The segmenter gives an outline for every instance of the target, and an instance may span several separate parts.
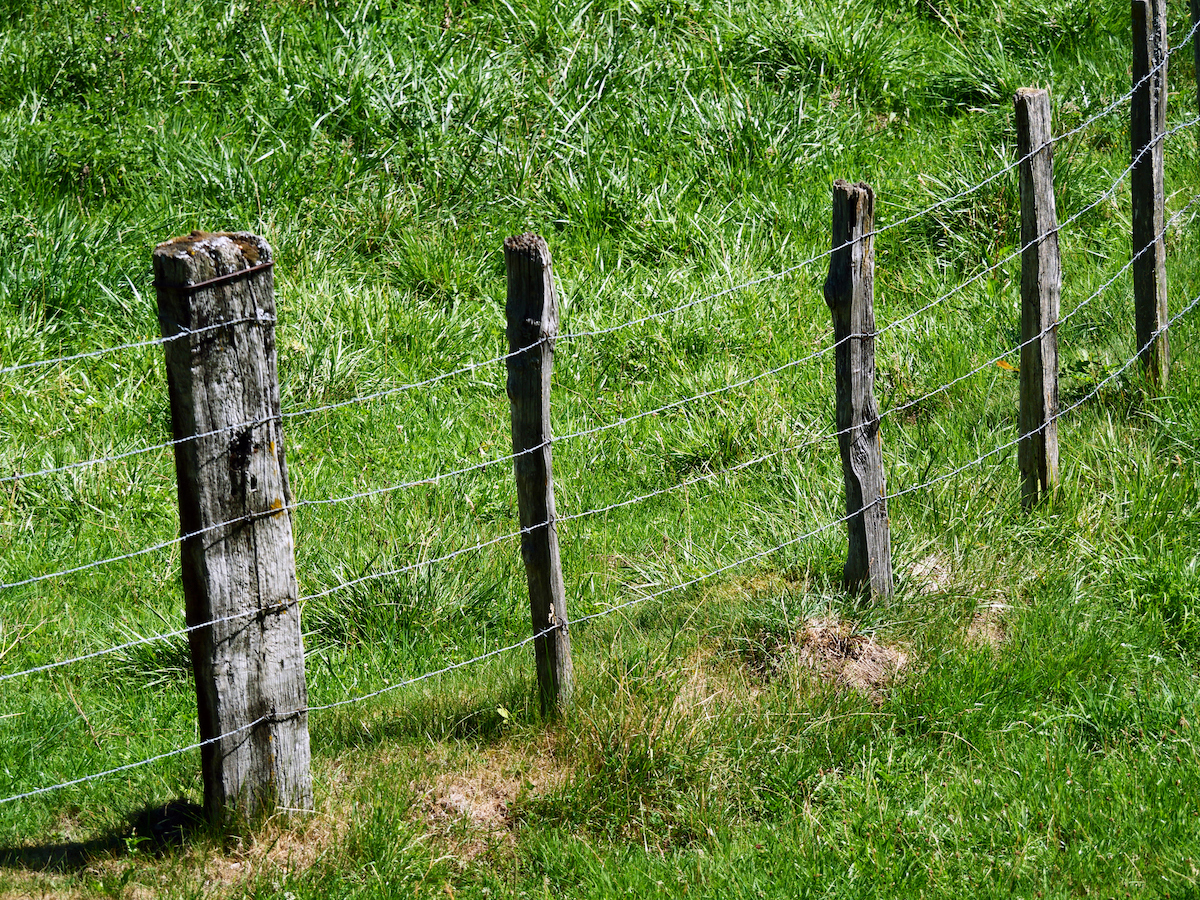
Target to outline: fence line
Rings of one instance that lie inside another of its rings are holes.
[[[250,729],[267,720],[269,716],[263,716],[227,733],[150,757],[134,763],[127,764],[58,784],[38,788],[21,794],[0,798],[0,805],[6,803],[29,798],[63,788],[81,784],[114,774],[138,768],[206,746]]]
[[[804,356],[733,383],[728,384],[600,425],[559,436],[553,440],[561,442],[602,432],[700,400],[747,385],[806,363],[836,348],[840,341]],[[334,498],[296,501],[284,508],[295,510],[306,506],[330,505],[394,492],[423,484],[437,484],[444,479],[501,464],[538,450],[547,445],[547,441],[532,448],[423,478]],[[152,552],[208,531],[238,522],[241,518],[209,526],[205,529],[136,551],[99,560],[81,566],[0,585],[0,590],[27,585]],[[876,330],[876,335],[903,324],[958,293],[967,286],[1020,254],[1023,250],[1049,235],[1039,236],[922,307]],[[1110,188],[1055,228],[1056,233],[1102,202],[1117,189],[1139,159],[1135,159],[1118,177]],[[1200,116],[1194,116],[1164,133],[1163,139],[1200,121]],[[174,444],[218,433],[229,429],[219,430],[170,442]],[[502,358],[508,358],[529,348],[523,348]],[[856,335],[847,335],[842,341],[850,340]]]
[[[604,617],[632,606],[696,584],[804,541],[844,522],[863,511],[857,511],[837,518],[803,534],[690,579],[573,620],[575,625]],[[518,641],[474,657],[371,692],[322,705],[310,706],[283,714],[290,716],[342,707],[365,701],[433,677],[453,671],[522,647],[560,627],[554,625]],[[147,765],[194,750],[253,728],[272,716],[264,716],[221,735],[128,764],[79,778],[0,799],[0,805],[80,784]],[[1005,443],[939,476],[877,498],[865,505],[864,509],[941,483],[1016,445],[1022,440],[1038,432],[1039,428]],[[1151,345],[1149,341],[1116,370],[1097,383],[1090,392],[1052,416],[1056,420],[1097,396],[1103,387],[1123,373],[1140,358],[1141,352]],[[1200,294],[1153,334],[1151,341],[1200,304]]]
[[[560,523],[604,513],[748,468],[776,457],[797,451],[829,439],[839,437],[851,428],[829,432],[713,472],[707,472],[699,476],[601,507],[557,516],[554,521]],[[899,413],[943,392],[1034,342],[1075,315],[1114,284],[1132,266],[1134,261],[1149,249],[1149,245],[1136,253],[1111,277],[1052,325],[962,374],[915,398],[881,412],[880,419]],[[328,596],[340,590],[373,580],[403,573],[445,561],[492,546],[549,524],[542,522],[529,527],[503,534],[441,556],[370,574],[298,598],[297,603]],[[259,612],[255,610],[204,622],[173,631],[146,637],[72,658],[0,676],[0,681],[37,673],[116,652],[136,646],[185,635],[197,629],[255,615]],[[1166,222],[1161,234],[1165,234],[1172,224],[1200,202],[1200,192],[1194,196]],[[544,442],[527,452],[532,452],[551,442]],[[308,501],[309,504],[338,501]],[[426,480],[410,484],[436,483]],[[346,499],[354,499],[367,494],[359,494]]]
[[[268,417],[238,423],[210,431],[191,435],[157,444],[106,456],[25,473],[16,473],[10,476],[0,477],[0,483],[10,483],[34,477],[53,474],[83,467],[119,460],[160,450],[167,449],[196,440],[230,432],[238,429],[255,427],[282,417]]]
[[[700,400],[747,385],[806,363],[834,350],[842,343],[863,335],[851,334],[840,340],[800,358],[734,382],[597,426],[553,437],[554,444],[602,432]],[[1137,159],[1120,174],[1115,182],[1090,203],[1050,230],[1036,237],[923,306],[876,330],[876,336],[905,323],[954,296],[971,284],[1015,258],[1050,235],[1058,233],[1113,195],[1142,156],[1139,152]],[[330,505],[393,492],[424,484],[436,484],[446,478],[507,462],[542,448],[552,441],[545,441],[534,447],[472,465],[419,479],[333,498],[297,501],[291,508],[319,505]],[[1200,122],[1200,115],[1196,115],[1163,134],[1165,138]],[[538,342],[500,358],[506,359],[538,346]],[[1177,212],[1158,235],[1165,236],[1169,227],[1179,216]],[[1191,207],[1198,199],[1194,196],[1185,209]],[[1146,252],[1144,248],[1132,258],[1136,259]],[[1118,271],[1118,276],[1129,268],[1128,264]],[[1012,350],[1017,350],[1026,344],[1022,343]],[[1116,280],[1114,276],[1104,287]]]
[[[1072,129],[1036,146],[1027,154],[1006,165],[974,185],[887,225],[873,229],[861,236],[865,238],[881,234],[911,222],[941,207],[967,196],[1009,172],[1048,146],[1056,144],[1079,133],[1130,99],[1139,87],[1156,74],[1166,63],[1170,56],[1195,35],[1200,26],[1198,21],[1177,47],[1170,48],[1167,56],[1134,85],[1131,90],[1114,100],[1103,109]],[[603,335],[672,314],[745,288],[781,278],[828,256],[847,245],[842,245],[828,249],[785,269],[689,302],[618,325],[591,331],[565,333],[559,336],[560,340]]]
[[[837,346],[836,342],[831,347],[753,377],[741,383],[726,386],[656,409],[642,412],[592,429],[576,432],[546,441],[524,451],[422,479],[336,498],[298,501],[284,508],[291,510],[307,506],[330,505],[424,484],[436,484],[445,478],[484,468],[501,462],[510,461],[524,454],[534,452],[549,444],[606,430],[727,389],[740,386],[806,361]],[[603,507],[577,513],[557,516],[555,521],[562,522],[613,510],[748,467],[776,456],[795,451],[829,438],[839,437],[846,429],[822,435],[713,473],[707,473],[701,476]],[[488,547],[550,523],[539,524],[492,538],[469,547],[459,549],[443,556],[364,576],[300,598],[298,602],[327,596],[340,590],[368,581],[410,571]],[[69,659],[0,676],[0,681],[35,673],[94,658],[134,646],[184,635],[203,627],[254,615],[256,611],[224,617],[177,630],[143,638]],[[947,390],[954,385],[980,372],[1045,335],[1052,328],[1047,327],[1022,342],[959,376],[916,398],[882,412],[880,419],[911,407]],[[97,561],[80,567],[8,584],[0,584],[0,589],[20,586],[152,552],[215,529],[245,521],[247,517],[240,517],[234,520],[218,523],[176,539],[151,546],[133,553]],[[1056,327],[1069,319],[1115,283],[1151,245],[1147,245],[1137,252],[1111,277],[1051,327]],[[1172,225],[1200,201],[1200,194],[1196,194],[1167,220],[1158,236],[1163,237]],[[1118,186],[1119,182],[1082,210],[1063,223],[1068,223],[1099,203]],[[877,330],[878,334],[911,318],[915,313]],[[1200,121],[1198,116],[1174,128],[1169,134]],[[960,285],[924,308],[941,301],[957,292]],[[1025,244],[1031,246],[1047,236],[1048,232]],[[985,271],[993,270],[1007,260],[1002,260]],[[1008,259],[1020,253],[1024,247],[1014,252]],[[848,335],[844,341],[856,335]]]

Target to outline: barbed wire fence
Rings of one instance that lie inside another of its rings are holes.
[[[746,470],[769,460],[843,436],[847,429],[835,429],[756,457],[612,503],[569,513],[410,564],[368,573],[296,598],[298,605],[371,581],[439,564],[508,541],[550,524],[572,522],[641,503],[655,497]],[[588,438],[770,378],[812,362],[857,335],[851,335],[804,356],[735,381],[661,405],[554,437],[555,444]],[[594,621],[747,566],[845,523],[860,511],[827,520],[790,539],[687,579],[572,619],[573,626]],[[549,440],[535,447],[402,482],[334,497],[296,500],[282,508],[288,513],[311,507],[329,507],[427,485],[509,463],[551,445]],[[831,256],[839,246],[778,271],[680,304],[604,328],[566,332],[557,341],[582,341],[660,319],[758,285],[787,277]],[[375,690],[291,711],[295,713],[317,713],[356,704],[515,651],[555,631],[556,625],[480,654]],[[317,414],[425,388],[454,377],[504,364],[536,346],[532,344],[420,380],[334,403],[280,412],[279,420]],[[127,764],[0,797],[0,804],[10,803],[129,771],[209,746],[262,724],[268,717],[264,715],[233,730]],[[218,624],[261,614],[258,610],[217,618],[1,675],[0,682],[10,682],[148,644],[175,639]],[[0,584],[2,592],[149,554],[243,521],[235,518],[120,554]],[[239,318],[201,329],[185,330],[160,338],[123,344],[98,350],[13,365],[0,370],[0,375],[91,359],[112,353],[158,346],[261,319]],[[177,447],[182,443],[264,423],[256,418],[221,429],[114,454],[0,477],[0,483],[11,483]],[[875,330],[874,338],[905,326],[998,269],[1047,236],[1043,233],[915,310]],[[1001,454],[1035,432],[1026,432],[942,473],[870,500],[869,507],[934,487]],[[1045,335],[1047,328],[913,399],[881,411],[880,419],[892,417],[945,392]],[[1001,168],[969,188],[870,232],[877,235],[919,219],[1005,176],[1044,146]],[[1149,343],[1145,343],[1076,401],[1054,413],[1056,420],[1086,404],[1138,362]],[[1055,232],[1063,231],[1118,192],[1139,160],[1135,159],[1103,192],[1056,227]],[[1066,322],[1112,288],[1149,246],[1140,250],[1053,326]],[[1073,136],[1130,100],[1138,85],[1075,128],[1056,137],[1052,144]],[[1200,202],[1200,194],[1192,197],[1169,218],[1157,236],[1161,239]],[[1200,300],[1197,295],[1155,332],[1155,337],[1193,312]],[[1163,134],[1162,141],[1197,124],[1200,117],[1190,117]]]

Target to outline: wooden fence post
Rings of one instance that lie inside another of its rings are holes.
[[[1192,27],[1192,39],[1194,66],[1194,73],[1197,90],[1197,104],[1200,109],[1200,0],[1190,0],[1190,7]],[[1200,142],[1200,135],[1197,140]]]
[[[1168,314],[1165,260],[1163,159],[1167,98],[1167,30],[1165,0],[1132,0],[1133,67],[1132,80],[1135,86],[1131,102],[1131,149],[1134,162],[1131,177],[1132,227],[1133,277],[1137,347],[1142,357],[1144,370],[1151,383],[1162,389],[1166,384],[1170,360],[1166,325]]]
[[[196,232],[159,245],[152,254],[163,337],[198,332],[165,343],[175,450],[182,543],[182,577],[188,626],[213,623],[189,633],[199,715],[206,812],[215,823],[233,823],[252,819],[277,807],[312,808],[306,685],[290,513],[290,496],[281,429],[275,336],[275,306],[270,246],[261,238],[247,233],[215,234]]]
[[[522,538],[521,547],[526,571],[533,626],[536,664],[543,714],[569,704],[573,688],[573,670],[565,594],[555,516],[551,448],[550,397],[554,339],[558,328],[558,311],[550,254],[544,238],[529,233],[505,239],[504,252],[507,271],[507,333],[509,348],[507,390],[511,405],[512,441]]]
[[[1061,272],[1053,179],[1050,99],[1046,90],[1022,88],[1015,95],[1021,212],[1022,274],[1019,440],[1018,456],[1023,506],[1029,508],[1058,485],[1058,449],[1057,418],[1059,406],[1057,329],[1061,290]]]
[[[833,186],[833,248],[823,294],[832,314],[835,341],[836,419],[845,482],[848,523],[848,554],[842,581],[848,591],[871,594],[879,601],[893,596],[893,575],[878,410],[873,391],[875,368],[875,324],[873,306],[873,237],[874,195],[869,185],[836,180]]]

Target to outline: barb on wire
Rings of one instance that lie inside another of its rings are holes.
[[[633,605],[694,585],[730,570],[761,559],[789,546],[797,544],[845,522],[859,514],[861,510],[837,518],[789,540],[724,565],[684,582],[672,585],[595,613],[574,618],[570,624],[578,624],[606,616]],[[309,712],[340,707],[367,700],[398,689],[414,682],[445,673],[523,646],[562,626],[555,625],[507,646],[495,649],[477,657],[374,691],[328,704],[308,707]],[[1040,428],[1022,435],[948,472],[919,484],[893,492],[872,501],[864,508],[935,485],[956,475],[1017,444],[1021,440],[1036,433]],[[1149,343],[1117,370],[1098,383],[1088,395],[1056,413],[1055,418],[1059,418],[1096,396],[1105,384],[1117,377],[1138,359]],[[1188,313],[1200,303],[1200,294],[1165,325],[1154,337]]]
[[[609,334],[673,314],[757,285],[780,279],[830,255],[840,247],[823,251],[777,272],[751,279],[678,305],[605,328],[562,333],[556,339],[565,341]],[[1082,131],[1130,98],[1135,90],[1147,79],[1153,76],[1166,60],[1156,65],[1131,91],[1118,98],[1076,127],[1035,147],[1027,154],[1006,165],[980,182],[950,197],[944,198],[923,209],[871,231],[868,235],[878,235],[913,221],[939,208],[971,194],[1012,170],[1046,146],[1059,142]],[[540,341],[523,348],[483,361],[475,362],[421,381],[402,384],[380,391],[332,404],[284,412],[285,418],[333,410],[394,395],[403,392],[428,386],[449,378],[502,362],[537,345]],[[1197,30],[1195,24],[1188,38]]]
[[[798,451],[828,439],[836,438],[852,429],[847,428],[823,433],[799,442],[712,472],[707,472],[689,479],[630,498],[579,512],[557,516],[554,521],[562,523],[616,510],[674,491],[750,468],[773,458]],[[881,412],[880,419],[896,414],[923,402],[986,369],[1037,340],[1078,313],[1115,283],[1149,247],[1145,247],[1132,256],[1116,273],[1056,322],[968,371],[915,398]],[[368,581],[400,574],[486,548],[548,524],[544,522],[489,539],[438,557],[387,570],[371,573],[300,598],[298,602],[319,598]],[[83,661],[140,645],[184,635],[196,629],[256,614],[250,611],[202,623],[178,630],[140,638],[126,643],[63,660],[0,676],[0,681],[40,672]],[[1199,192],[1168,219],[1159,235],[1163,236],[1175,222],[1200,202]],[[368,495],[374,492],[365,492],[345,499]],[[315,504],[339,501],[310,501]],[[444,478],[456,473],[444,473]],[[540,449],[545,443],[531,449]],[[410,484],[430,483],[423,481]]]
[[[1124,273],[1130,269],[1136,260],[1153,248],[1153,242],[1139,250],[1108,279],[1087,297],[1081,301],[1069,312],[1059,317],[1057,321],[1043,328],[1014,347],[1005,350],[976,367],[923,395],[882,412],[880,418],[903,411],[926,400],[935,395],[988,368],[1008,356],[1035,342],[1077,314],[1116,282]],[[1157,236],[1159,238],[1164,237],[1172,224],[1200,201],[1200,192],[1192,197],[1187,204],[1171,216]]]
[[[745,386],[808,362],[836,348],[840,341],[807,355],[740,380],[600,425],[562,435],[555,440],[561,442],[599,433],[703,399]],[[311,506],[331,505],[402,490],[422,484],[437,484],[445,479],[510,461],[545,447],[548,440],[534,447],[424,478],[333,498],[297,501],[285,507],[290,510]],[[0,591],[66,575],[162,549],[192,535],[186,536],[128,553],[96,561],[80,566],[0,585]],[[960,291],[968,284],[1012,258],[1048,235],[1040,235],[1006,257],[917,310],[876,331],[876,335],[904,323]],[[1059,231],[1111,195],[1136,163],[1136,158],[1112,186],[1089,205],[1082,208],[1053,230]],[[1165,138],[1200,121],[1200,116],[1195,116],[1164,133]],[[1098,291],[1078,306],[1072,314],[1110,285],[1129,266],[1126,265]],[[208,526],[198,534],[235,523],[241,519]],[[942,387],[947,388],[973,374],[982,367],[977,368]],[[1195,202],[1195,197],[1185,208],[1173,216],[1164,229]],[[856,335],[846,335],[841,341],[852,339]],[[914,400],[899,409],[906,408],[919,401]],[[191,440],[202,435],[181,440]],[[1012,351],[1006,351],[1000,358]]]
[[[588,436],[615,428],[646,417],[656,415],[720,393],[742,387],[801,365],[832,351],[842,342],[861,336],[851,333],[838,341],[812,353],[736,382],[696,394],[601,425],[564,434],[552,439],[557,443]],[[1005,257],[916,310],[876,330],[876,336],[902,325],[955,295],[975,281],[1013,259],[1051,234],[1060,232],[1109,197],[1117,190],[1136,163],[1136,159],[1117,178],[1110,187],[1089,204],[1078,211],[1051,230],[1032,239]],[[404,489],[421,484],[435,484],[444,478],[466,473],[510,461],[526,453],[541,449],[544,443],[536,447],[437,475],[395,485],[329,499],[300,501],[297,506],[334,504]],[[1200,116],[1195,116],[1164,133],[1165,138],[1200,121]]]
[[[1199,294],[1178,313],[1153,333],[1150,339],[1145,343],[1117,369],[1095,384],[1092,390],[1073,403],[1059,410],[1049,421],[1055,421],[1097,396],[1106,385],[1121,375],[1140,359],[1153,342],[1172,325],[1200,304]],[[1023,434],[1016,438],[989,451],[971,461],[935,478],[887,495],[887,499],[901,496],[936,485],[1002,452],[1015,446],[1021,441],[1038,433],[1045,426],[1041,426]]]
[[[1092,202],[1081,208],[1053,228],[1014,250],[1004,257],[958,284],[953,288],[929,303],[878,329],[878,334],[905,323],[958,293],[979,279],[1019,256],[1026,250],[1052,234],[1060,232],[1106,200],[1112,197],[1152,145],[1141,148],[1131,163],[1118,175],[1116,180]],[[1164,140],[1183,130],[1200,123],[1200,114],[1180,123],[1163,133],[1162,138]],[[1159,236],[1165,235],[1165,230]]]
[[[277,515],[281,509],[269,509],[258,512],[250,513],[228,520],[212,524],[172,539],[155,544],[127,553],[96,560],[75,567],[30,577],[19,581],[0,583],[0,590],[15,588],[24,586],[84,571],[111,563],[131,559],[179,544],[183,541],[217,530],[231,526],[248,523],[261,518]]]
[[[1132,88],[1075,127],[1031,149],[1030,153],[1006,165],[979,182],[951,196],[938,201],[923,209],[871,231],[869,235],[878,235],[913,221],[939,208],[971,194],[1017,167],[1022,162],[1048,145],[1060,142],[1081,132],[1128,100],[1144,82],[1154,76],[1175,52],[1194,36],[1200,25],[1198,20],[1177,46],[1169,48],[1167,56],[1142,77]],[[746,281],[673,307],[606,328],[566,333],[558,337],[563,340],[603,335],[669,315],[747,288],[784,277],[831,254],[838,248],[832,248],[777,272]],[[442,380],[502,362],[531,347],[527,347],[488,360],[472,363],[423,381],[408,383],[334,404],[285,412],[284,417],[305,415],[378,399],[432,384]],[[130,343],[74,355],[30,362],[0,369],[0,375],[20,370],[98,356],[117,351],[158,345],[207,330],[248,321],[275,321],[260,319],[240,319],[170,336]],[[232,275],[245,274],[246,270]]]
[[[0,675],[0,682],[23,676],[35,674],[107,655],[137,646],[144,645],[186,635],[197,630],[228,622],[259,615],[263,610],[255,609],[225,616],[172,631],[142,637],[120,644],[66,659]],[[290,608],[295,602],[283,604],[277,608],[281,610]]]

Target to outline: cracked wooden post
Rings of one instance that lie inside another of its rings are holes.
[[[868,185],[836,180],[833,186],[833,249],[823,293],[832,313],[835,340],[836,418],[845,483],[848,536],[848,553],[843,576],[843,588],[854,593],[869,593],[875,600],[887,600],[893,596],[893,577],[878,408],[873,393],[875,324],[873,306],[873,236],[874,194]]]
[[[1133,163],[1131,174],[1133,277],[1137,349],[1142,358],[1143,368],[1149,381],[1160,389],[1166,386],[1170,360],[1167,331],[1168,311],[1165,254],[1163,169],[1167,98],[1167,30],[1165,0],[1131,0],[1133,47],[1131,118],[1131,148]]]
[[[1059,406],[1057,329],[1061,290],[1061,272],[1053,181],[1050,98],[1046,90],[1022,88],[1015,95],[1022,243],[1020,397],[1018,458],[1023,506],[1028,509],[1058,485],[1058,446],[1057,419]]]
[[[198,705],[206,812],[214,823],[234,824],[255,819],[277,808],[308,809],[313,806],[304,660],[297,595],[289,491],[281,426],[275,338],[275,306],[270,248],[262,238],[247,233],[219,234],[195,233],[158,245],[153,254],[160,324],[165,343],[180,509],[182,578],[188,626],[202,626],[189,633]]]
[[[521,546],[530,600],[538,681],[543,713],[548,714],[569,704],[573,688],[573,671],[564,585],[555,517],[551,446],[550,397],[554,339],[558,329],[558,311],[549,250],[544,239],[531,233],[505,239],[504,252],[507,271],[507,333],[509,348],[507,390],[511,405],[512,441],[522,538]]]

